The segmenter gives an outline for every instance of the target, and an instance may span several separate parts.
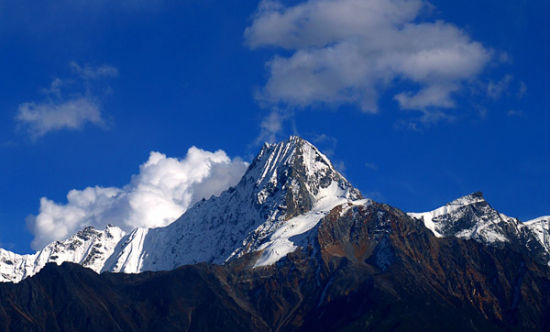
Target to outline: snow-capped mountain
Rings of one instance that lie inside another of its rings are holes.
[[[432,231],[436,237],[447,237],[452,236],[460,238],[471,239],[486,243],[497,243],[508,242],[516,237],[520,233],[521,223],[519,220],[506,216],[496,211],[486,202],[481,193],[477,192],[460,198],[449,203],[444,206],[429,212],[421,213],[409,213],[409,215],[423,220],[426,227]]]
[[[477,192],[460,198],[430,212],[416,213],[409,213],[409,216],[422,220],[426,228],[430,229],[436,237],[454,237],[474,240],[481,243],[498,247],[507,246],[513,247],[519,250],[526,250],[540,262],[550,265],[550,217],[542,217],[526,222],[522,222],[515,218],[509,217],[493,209],[481,193]]]
[[[19,255],[0,248],[0,281],[4,282],[8,281],[13,282],[17,282],[40,271],[47,263],[54,262],[59,264],[63,262],[73,262],[89,268],[97,272],[101,271],[106,260],[110,257],[114,250],[116,245],[125,234],[120,228],[108,225],[104,230],[97,230],[92,227],[87,227],[66,240],[52,242],[43,249],[31,255]]]
[[[19,255],[0,248],[0,281],[17,282],[36,273],[48,262],[75,262],[98,272],[114,272],[135,273],[146,271],[171,270],[181,265],[202,262],[222,264],[252,253],[250,267],[271,265],[300,247],[315,244],[318,222],[336,209],[342,213],[355,206],[367,207],[372,204],[339,173],[334,168],[328,158],[310,143],[298,137],[291,137],[286,141],[276,144],[265,144],[238,184],[216,196],[198,202],[167,227],[151,228],[139,228],[127,233],[117,227],[109,226],[103,231],[88,227],[66,240],[53,242],[34,255]],[[523,223],[496,211],[486,202],[481,193],[474,193],[458,199],[430,212],[407,214],[419,220],[437,237],[454,237],[474,240],[487,245],[501,247],[505,246],[532,255],[538,262],[550,265],[550,217],[544,217]]]
[[[310,231],[334,207],[344,203],[363,204],[362,195],[342,175],[335,170],[328,158],[310,143],[298,137],[292,137],[287,141],[276,144],[265,144],[238,184],[215,197],[198,202],[173,223],[165,227],[148,229],[138,228],[127,234],[115,227],[109,227],[103,231],[87,228],[65,241],[56,241],[34,255],[18,255],[4,250],[0,251],[0,281],[19,281],[38,272],[48,262],[75,262],[91,268],[96,272],[105,271],[132,273],[144,271],[170,270],[181,265],[199,262],[208,262],[220,264],[248,253],[257,251],[262,253],[255,264],[259,266],[272,264],[304,243],[305,236],[299,236]]]
[[[181,265],[199,262],[222,263],[250,252],[261,250],[262,254],[256,265],[271,264],[295,249],[299,244],[289,238],[308,231],[336,205],[360,199],[362,194],[334,169],[328,158],[308,142],[298,137],[292,137],[287,141],[277,144],[265,144],[238,184],[216,197],[200,201],[187,211],[177,220],[166,227],[150,229],[136,229],[121,240],[114,253],[107,262],[103,270],[108,271],[133,273],[148,270],[169,270]]]

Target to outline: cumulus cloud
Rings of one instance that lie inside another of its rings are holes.
[[[285,6],[280,1],[262,0],[251,24],[245,31],[245,39],[250,48],[273,47],[285,50],[284,55],[274,56],[267,64],[269,78],[258,97],[259,101],[275,105],[282,104],[295,107],[305,107],[321,103],[330,105],[357,104],[364,112],[376,112],[379,95],[387,88],[402,83],[394,98],[403,109],[425,110],[432,108],[442,109],[455,107],[453,95],[468,82],[476,78],[491,59],[493,53],[480,43],[473,41],[462,29],[443,21],[430,22],[423,20],[423,14],[430,10],[429,2],[421,0],[310,0],[291,6]]]
[[[45,96],[44,100],[37,102],[24,102],[19,105],[15,118],[19,128],[24,129],[34,141],[50,132],[66,129],[77,130],[82,128],[87,124],[102,126],[106,124],[102,113],[100,100],[101,94],[96,90],[101,80],[118,77],[118,70],[114,67],[108,65],[94,66],[86,65],[82,66],[75,62],[70,62],[72,77],[66,78],[54,78],[49,87],[40,90]]]
[[[82,190],[75,189],[68,192],[66,203],[57,203],[45,197],[41,198],[39,215],[28,217],[29,226],[34,236],[31,247],[38,250],[53,241],[63,239],[88,225],[103,229],[108,223],[129,230],[138,227],[157,227],[164,226],[174,221],[194,203],[203,198],[208,198],[212,195],[218,195],[224,190],[236,184],[245,172],[248,164],[239,159],[230,159],[224,151],[209,152],[192,146],[183,159],[171,158],[159,152],[151,152],[148,160],[140,166],[138,174],[133,176],[130,182],[121,188],[111,187],[89,187]]]

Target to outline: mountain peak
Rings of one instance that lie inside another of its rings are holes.
[[[442,206],[431,211],[418,213],[409,213],[409,215],[420,219],[423,219],[427,227],[433,231],[436,236],[441,236],[435,229],[435,225],[433,224],[433,220],[440,217],[451,214],[468,206],[480,203],[487,203],[484,198],[482,193],[478,191],[461,197],[454,200]]]
[[[486,203],[486,201],[484,198],[483,193],[478,191],[461,197],[453,201],[446,204],[448,206],[462,206],[474,204],[479,203]]]
[[[334,168],[330,160],[311,143],[297,136],[291,136],[288,140],[274,144],[265,144],[260,152],[251,164],[241,182],[254,182],[256,186],[258,204],[264,204],[269,197],[273,197],[279,191],[286,192],[286,205],[289,209],[286,214],[287,218],[309,211],[312,207],[320,191],[334,184],[337,188],[338,194],[350,199],[362,199],[360,192],[356,189],[338,172]]]
[[[171,269],[180,265],[201,262],[223,263],[251,252],[274,253],[262,256],[264,264],[271,264],[303,244],[289,237],[307,233],[336,205],[358,200],[362,195],[342,175],[335,170],[328,158],[309,142],[297,136],[292,136],[288,140],[273,144],[265,143],[237,185],[223,192],[218,196],[199,202],[186,211],[179,219],[166,227],[140,231],[129,234],[105,268],[117,272],[136,272],[146,270]]]
[[[491,244],[500,246],[504,243],[512,241],[520,236],[520,226],[518,221],[494,210],[484,198],[482,192],[475,192],[457,199],[443,206],[432,211],[421,213],[409,213],[409,215],[422,220],[427,228],[431,230],[438,237],[456,237],[466,239],[472,239],[482,243]]]

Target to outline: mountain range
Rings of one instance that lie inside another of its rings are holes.
[[[0,281],[9,282],[0,286],[0,321],[5,329],[33,329],[37,327],[48,330],[86,327],[97,330],[157,329],[159,321],[165,328],[210,329],[288,330],[305,329],[441,329],[540,329],[549,327],[550,291],[550,216],[523,222],[498,212],[478,193],[467,195],[430,212],[408,213],[366,198],[334,168],[330,160],[309,142],[295,136],[277,144],[265,144],[237,185],[216,196],[198,202],[170,225],[158,228],[138,228],[127,233],[113,225],[99,231],[89,226],[66,240],[53,242],[34,255],[19,255],[0,248]],[[76,320],[66,313],[88,312]],[[71,299],[72,308],[63,304],[67,298]]]
[[[265,144],[238,184],[215,197],[198,202],[178,219],[166,227],[154,228],[137,228],[128,233],[117,227],[109,225],[102,231],[89,226],[65,240],[53,242],[33,255],[19,255],[0,248],[0,281],[17,282],[38,272],[47,263],[74,262],[98,272],[113,272],[136,273],[147,271],[172,270],[182,265],[203,262],[221,264],[250,252],[262,252],[254,266],[271,265],[297,248],[306,246],[319,221],[335,207],[344,204],[367,205],[373,202],[363,197],[332,165],[328,158],[309,142],[295,136],[286,141],[276,144]],[[437,237],[455,237],[474,240],[487,245],[500,247],[507,245],[527,251],[541,263],[550,265],[550,215],[525,222],[504,215],[493,209],[480,193],[474,193],[458,199],[430,212],[409,214],[409,216],[422,220],[425,226]]]

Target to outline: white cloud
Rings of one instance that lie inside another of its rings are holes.
[[[420,0],[309,0],[293,6],[286,6],[277,1],[265,0],[260,4],[251,24],[245,31],[245,38],[250,48],[277,47],[288,51],[283,55],[274,56],[267,64],[269,78],[259,97],[259,101],[296,107],[305,107],[320,103],[332,105],[357,104],[364,112],[378,112],[377,104],[380,93],[398,81],[408,86],[395,94],[395,99],[403,109],[451,108],[455,106],[453,94],[479,75],[491,58],[491,52],[478,42],[472,41],[466,33],[454,25],[442,21],[426,22],[421,15],[430,9],[428,2]]]
[[[378,167],[375,163],[367,162],[366,161],[365,166],[368,170],[377,171],[378,169]]]
[[[39,103],[29,102],[19,105],[18,111],[16,117],[19,125],[24,127],[33,139],[39,138],[49,132],[64,129],[70,129],[74,130],[82,128],[87,123],[101,125],[105,122],[102,118],[99,105],[94,101],[89,98],[79,97],[74,99],[63,101],[56,103],[51,102]]]
[[[15,119],[19,127],[24,129],[33,140],[39,138],[50,132],[66,129],[75,130],[81,129],[86,124],[101,126],[106,125],[102,113],[100,99],[101,93],[97,88],[101,86],[99,81],[118,76],[118,70],[114,67],[107,65],[95,67],[88,65],[82,66],[75,62],[70,62],[73,77],[67,78],[54,78],[49,87],[40,90],[46,97],[42,102],[24,102],[19,105]]]
[[[118,77],[118,69],[112,66],[108,65],[103,65],[96,67],[91,66],[87,65],[82,66],[75,62],[71,62],[70,64],[72,71],[82,78],[87,80],[114,77]]]
[[[487,94],[490,98],[494,100],[498,99],[509,89],[510,85],[513,80],[513,76],[511,75],[505,75],[501,80],[494,82],[496,81],[491,81],[488,83],[487,90]]]
[[[55,96],[59,98],[61,97],[61,89],[62,87],[65,83],[62,79],[58,78],[54,78],[50,84],[49,88],[42,89],[42,93],[46,95],[51,95]]]
[[[521,98],[527,93],[527,85],[522,81],[521,80],[518,92],[518,97]]]
[[[282,130],[284,121],[288,119],[288,114],[283,114],[280,110],[274,109],[261,121],[260,126],[260,135],[256,139],[256,144],[266,142],[273,142],[277,140],[277,136]]]
[[[523,111],[514,109],[511,109],[507,111],[507,116],[512,117],[519,117],[523,116]]]
[[[220,194],[224,190],[237,183],[246,170],[247,164],[238,158],[231,160],[224,151],[209,152],[192,146],[183,159],[170,158],[160,152],[151,152],[148,160],[140,166],[139,174],[133,176],[130,183],[121,188],[109,187],[89,187],[82,190],[71,190],[67,195],[67,203],[57,203],[44,197],[40,201],[40,211],[38,215],[29,217],[28,222],[34,236],[31,246],[35,249],[40,249],[51,241],[63,239],[88,225],[101,228],[111,223],[127,230],[139,227],[155,227],[164,226],[175,220],[189,207],[200,199]]]

